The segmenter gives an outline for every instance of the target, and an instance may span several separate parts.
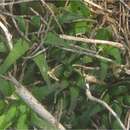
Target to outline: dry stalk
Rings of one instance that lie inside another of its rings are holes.
[[[91,39],[78,37],[67,35],[60,35],[60,38],[67,40],[77,41],[86,43],[97,44],[108,45],[119,48],[120,49],[124,49],[124,46],[120,43],[111,41],[101,40]]]
[[[26,87],[21,84],[9,73],[9,77],[4,77],[5,79],[11,81],[14,85],[16,92],[31,109],[32,107],[32,111],[33,110],[41,117],[46,120],[50,123],[55,127],[60,130],[65,130],[64,126],[55,119],[53,115],[45,109],[46,108],[42,105],[41,104],[26,88]]]
[[[89,88],[89,84],[87,83],[86,83],[86,95],[88,98],[90,100],[98,103],[105,107],[115,118],[118,122],[123,130],[127,130],[122,122],[118,116],[116,112],[115,114],[115,111],[105,102],[93,96],[92,96],[91,92]]]
[[[58,26],[62,34],[64,33],[64,32],[60,24],[53,11],[49,5],[43,0],[41,0],[41,1],[43,5],[44,6],[48,9],[54,18],[54,19]]]
[[[8,2],[0,3],[0,6],[5,6],[14,4],[18,4],[23,3],[35,1],[36,0],[18,0],[14,2],[11,1],[13,0],[11,0]]]
[[[0,26],[3,31],[5,34],[7,41],[9,49],[12,50],[13,48],[12,40],[12,36],[5,25],[0,21]]]

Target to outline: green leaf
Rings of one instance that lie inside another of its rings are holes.
[[[22,40],[18,40],[14,46],[13,50],[11,51],[7,57],[4,62],[0,67],[0,74],[4,74],[9,68],[10,66],[16,62],[16,60],[20,58],[29,48],[29,47],[28,43]]]
[[[4,127],[4,121],[6,117],[4,112],[0,117],[0,129],[3,129]]]
[[[71,23],[76,20],[84,18],[84,17],[80,15],[69,11],[63,10],[61,11],[63,12],[62,15],[59,16],[58,19],[61,25],[64,24]]]
[[[91,13],[88,7],[82,2],[80,1],[82,0],[77,0],[73,1],[70,1],[71,11],[75,12],[73,13],[78,13],[78,12],[82,15],[86,17],[88,17],[92,14]]]
[[[16,21],[17,20],[20,31],[24,32],[25,34],[26,28],[25,19],[22,17],[16,17]]]
[[[80,21],[82,22],[77,22],[73,25],[76,25],[74,26],[75,30],[75,33],[78,34],[83,34],[87,32],[87,27],[88,29],[87,23],[84,21]]]
[[[38,67],[44,80],[45,80],[48,86],[52,85],[51,84],[51,83],[49,79],[48,73],[49,69],[48,71],[48,66],[45,55],[41,54],[37,56],[33,59],[36,64]]]
[[[0,78],[0,90],[4,96],[10,96],[11,95],[13,91],[13,87],[12,87],[11,83],[5,80]]]
[[[28,130],[27,119],[27,113],[23,114],[21,114],[18,119],[17,124],[16,126],[17,130]]]
[[[47,35],[45,42],[45,44],[55,46],[65,46],[65,48],[68,44],[69,46],[69,43],[62,39],[55,33],[53,33],[49,32]]]
[[[6,117],[5,122],[7,123],[12,122],[12,119],[16,116],[17,110],[16,106],[14,105],[12,105],[9,109],[6,114]]]
[[[22,113],[22,114],[26,112],[27,110],[27,106],[24,104],[19,104],[21,105],[17,108],[21,111],[19,112]]]
[[[96,34],[96,39],[103,40],[110,40],[112,36],[112,35],[108,28],[102,28],[98,30]]]
[[[34,113],[31,113],[31,125],[32,123],[34,127],[35,126],[39,128],[39,129],[43,129],[52,130],[50,129],[54,130],[58,130],[56,129],[55,129],[52,125],[47,122],[48,121],[43,120]]]
[[[31,21],[32,19],[32,24],[38,29],[40,26],[41,22],[40,21],[40,17],[38,16],[32,16],[32,17]]]
[[[83,56],[83,58],[81,58],[81,59],[84,64],[91,63],[93,62],[93,59],[92,58],[87,56]]]
[[[116,62],[120,64],[122,63],[121,55],[121,51],[120,53],[119,49],[115,48],[110,47],[112,48],[108,49],[107,53],[115,58]]]
[[[15,105],[11,106],[7,112],[3,113],[1,117],[0,116],[0,120],[4,119],[2,120],[4,121],[0,121],[0,129],[5,129],[9,127],[13,122],[13,119],[15,119],[17,110]]]

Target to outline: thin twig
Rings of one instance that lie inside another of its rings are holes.
[[[8,44],[9,49],[12,50],[13,48],[12,40],[12,36],[4,24],[0,21],[0,26],[3,31],[5,34]]]
[[[12,5],[12,3],[14,4],[18,4],[23,3],[35,1],[36,0],[18,0],[14,2],[11,2],[13,1],[12,0],[8,2],[2,3],[0,3],[0,6],[3,6]]]
[[[48,9],[54,18],[54,19],[58,26],[62,34],[64,33],[64,32],[60,24],[53,11],[49,5],[43,0],[41,0],[42,4]]]
[[[21,84],[9,73],[9,77],[5,77],[5,79],[11,81],[13,83],[16,90],[16,93],[22,98],[24,102],[26,102],[28,106],[32,108],[38,115],[44,119],[45,119],[55,127],[59,129],[60,130],[65,130],[64,126],[56,120],[52,114],[46,110],[44,106],[42,105],[41,104],[26,88],[26,87]]]
[[[64,49],[62,50],[69,51],[75,53],[77,53],[81,55],[85,55],[93,57],[101,60],[106,61],[111,63],[116,64],[116,62],[110,59],[97,54],[90,53],[83,51],[85,52],[82,51],[69,48],[61,47],[57,46],[57,48]]]
[[[67,40],[77,41],[87,43],[96,44],[100,44],[113,46],[121,49],[124,49],[124,47],[121,43],[110,41],[103,40],[91,39],[78,37],[67,35],[60,35],[60,38]]]
[[[102,7],[101,6],[96,4],[90,0],[84,0],[85,5],[87,3],[92,6],[95,7],[96,7],[96,8],[109,13],[112,13],[112,11],[107,9],[107,10]]]
[[[115,113],[113,109],[105,102],[93,96],[92,95],[89,88],[89,84],[87,82],[86,85],[86,94],[89,100],[90,99],[92,101],[96,102],[100,104],[106,108],[115,118],[118,122],[123,130],[127,130],[122,122],[118,116],[117,113]]]

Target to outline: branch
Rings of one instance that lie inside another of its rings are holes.
[[[65,130],[64,126],[57,121],[51,113],[46,110],[44,106],[42,106],[38,100],[25,88],[27,87],[25,87],[21,84],[10,74],[9,73],[9,77],[7,77],[1,76],[3,77],[7,80],[11,81],[13,83],[16,90],[16,93],[22,98],[24,102],[26,102],[27,105],[33,109],[31,110],[33,110],[41,117],[46,120],[50,123],[55,127],[59,129],[60,130]]]
[[[3,31],[5,34],[8,44],[9,49],[12,50],[13,49],[13,45],[11,39],[12,41],[12,36],[9,32],[5,25],[0,21],[0,26]]]
[[[101,40],[91,39],[78,37],[66,35],[60,35],[60,38],[67,40],[77,41],[87,43],[96,44],[100,44],[113,46],[121,49],[124,49],[124,46],[120,43],[111,41]]]
[[[98,103],[105,107],[115,118],[118,122],[123,130],[127,130],[122,122],[118,116],[109,105],[105,102],[93,96],[92,95],[89,88],[89,84],[87,82],[86,85],[86,94],[87,96],[90,100]]]

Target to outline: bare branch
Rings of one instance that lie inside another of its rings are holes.
[[[8,44],[9,49],[12,50],[13,49],[13,45],[11,39],[12,41],[12,36],[4,24],[0,21],[0,26],[3,31],[5,34]]]
[[[122,49],[124,49],[124,48],[123,44],[116,42],[111,41],[101,40],[91,39],[78,37],[66,35],[60,35],[60,38],[67,40],[77,41],[86,43],[97,44],[109,45],[115,47]]]
[[[46,120],[50,123],[55,127],[59,129],[60,130],[65,130],[64,126],[57,121],[52,114],[47,111],[43,105],[41,105],[39,101],[25,88],[27,87],[25,87],[21,84],[10,74],[9,73],[9,77],[5,77],[5,79],[11,81],[13,83],[16,90],[16,93],[22,98],[24,102],[26,102],[28,106],[32,108],[39,116]]]
[[[93,96],[92,95],[89,88],[89,84],[87,82],[86,84],[86,95],[90,100],[98,103],[105,107],[115,118],[118,122],[123,130],[127,130],[122,122],[118,116],[110,106],[105,102]]]

